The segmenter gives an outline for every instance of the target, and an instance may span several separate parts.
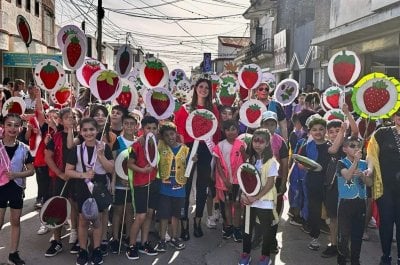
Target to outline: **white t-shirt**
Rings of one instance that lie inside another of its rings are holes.
[[[252,207],[264,209],[274,209],[274,201],[272,200],[258,200],[254,202],[253,202],[251,206]],[[275,160],[272,162],[266,177],[277,177],[278,175],[279,164]],[[262,166],[262,160],[257,160],[255,166],[259,172],[261,172]]]
[[[233,145],[231,144],[225,139],[226,140],[221,141],[218,145],[220,149],[227,166],[228,170],[229,178],[230,182],[233,183],[232,174],[231,164],[230,157],[231,152]]]

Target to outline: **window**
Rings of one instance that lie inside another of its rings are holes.
[[[39,18],[39,0],[35,0],[35,16],[38,16]]]
[[[49,46],[53,47],[55,43],[53,42],[55,41],[54,36],[54,19],[51,13],[46,11],[45,14],[46,14],[44,18],[43,25],[43,42],[48,46]]]
[[[31,0],[26,0],[26,11],[30,13],[31,9]]]
[[[22,0],[16,0],[16,5],[19,7],[23,6],[22,5]]]

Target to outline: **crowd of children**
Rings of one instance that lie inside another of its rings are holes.
[[[280,251],[276,236],[283,205],[283,195],[288,191],[290,223],[299,226],[311,236],[308,249],[317,250],[321,247],[318,239],[321,230],[328,229],[330,244],[322,253],[323,257],[337,257],[337,263],[343,265],[349,259],[353,265],[360,264],[360,251],[366,223],[367,199],[373,195],[375,199],[393,201],[395,211],[386,204],[380,208],[382,219],[389,226],[398,225],[396,206],[399,200],[392,193],[388,199],[391,176],[381,164],[385,155],[380,152],[389,148],[382,138],[380,129],[373,137],[366,153],[353,117],[345,103],[342,108],[348,122],[338,120],[328,121],[322,118],[317,95],[313,93],[299,95],[297,103],[290,106],[292,115],[287,117],[285,107],[270,99],[268,82],[262,82],[254,95],[269,109],[262,114],[260,128],[253,130],[240,123],[237,110],[232,107],[217,107],[213,102],[210,80],[201,78],[195,83],[192,100],[181,106],[170,119],[160,121],[146,113],[135,110],[131,113],[117,105],[110,110],[102,105],[93,104],[84,110],[66,107],[60,110],[43,111],[41,96],[38,88],[33,88],[35,116],[40,128],[28,128],[24,134],[19,133],[24,123],[20,116],[12,114],[2,117],[3,135],[0,144],[1,165],[0,172],[0,228],[3,223],[6,208],[11,207],[11,237],[9,260],[11,264],[26,264],[19,256],[20,220],[26,178],[36,173],[38,184],[38,208],[50,197],[61,195],[67,197],[71,205],[70,253],[77,255],[76,265],[101,264],[108,253],[118,254],[122,248],[129,260],[140,259],[140,254],[153,255],[167,251],[167,243],[178,251],[185,248],[185,241],[190,240],[189,223],[189,200],[194,180],[196,188],[196,210],[193,221],[193,236],[203,237],[202,221],[204,208],[208,204],[207,228],[216,228],[213,209],[219,209],[223,219],[223,229],[221,237],[243,243],[243,252],[239,258],[238,265],[246,265],[251,263],[250,251],[262,242],[259,265],[271,264],[270,256]],[[195,166],[188,178],[184,175],[194,140],[186,130],[186,121],[190,112],[197,109],[211,110],[219,121],[217,132],[207,141],[201,141],[194,160]],[[261,175],[261,190],[256,196],[246,196],[240,189],[237,176],[238,169],[244,161],[254,165]],[[151,133],[157,137],[159,160],[155,166],[150,164],[146,157],[146,137]],[[50,245],[44,255],[51,258],[62,251],[61,227],[53,230]],[[313,172],[292,159],[290,154],[299,154],[318,163],[323,170]],[[31,157],[26,141],[32,132],[42,134],[42,139],[35,157]],[[94,189],[101,190],[105,195],[104,201],[97,201],[98,215],[93,217],[88,206]],[[399,150],[393,151],[398,160],[400,148],[400,111],[394,114],[394,126],[390,127]],[[151,222],[159,222],[159,242],[150,242],[149,234]],[[382,244],[382,265],[391,264],[390,243]],[[243,233],[242,216],[250,214],[250,233]],[[126,154],[125,169],[116,171],[118,156]],[[252,133],[251,140],[247,143],[237,137],[244,132]],[[391,240],[393,231],[383,227],[380,235]],[[49,229],[41,224],[37,234],[46,234]],[[92,247],[88,247],[89,225],[92,229]],[[250,205],[250,212],[244,213],[244,205]],[[372,178],[378,167],[379,178]],[[109,221],[112,225],[109,237],[108,231]],[[113,200],[106,200],[109,194]]]

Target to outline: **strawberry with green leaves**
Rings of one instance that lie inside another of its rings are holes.
[[[120,94],[116,99],[116,100],[121,107],[128,109],[131,103],[132,97],[131,89],[129,85],[124,85],[123,87],[122,85],[122,90]]]
[[[368,111],[372,113],[376,113],[388,103],[390,99],[390,95],[388,90],[387,89],[388,85],[386,83],[383,79],[377,81],[372,83],[372,86],[368,87],[365,91],[363,95],[363,98],[365,106]]]
[[[79,60],[82,55],[82,49],[80,43],[80,41],[77,36],[73,36],[70,41],[66,48],[67,58],[68,62],[71,67],[71,68],[75,67]]]
[[[62,88],[56,91],[54,95],[55,98],[57,102],[56,103],[60,104],[62,106],[67,104],[72,92],[71,93],[71,89],[67,87],[62,87]]]
[[[153,60],[155,61],[148,61],[145,63],[146,65],[144,69],[144,74],[149,84],[154,87],[158,85],[161,81],[163,79],[164,73],[163,64],[159,61],[157,60]]]
[[[333,62],[333,72],[336,79],[339,85],[343,86],[348,85],[355,71],[356,64],[354,55],[348,55],[347,56],[346,51],[343,50],[341,55],[336,56]]]
[[[193,135],[195,138],[199,138],[204,135],[211,131],[213,127],[213,122],[215,118],[212,114],[210,114],[202,112],[195,112],[192,122]]]
[[[241,72],[241,79],[245,88],[250,89],[252,89],[257,82],[258,78],[258,73],[257,68],[253,68],[250,66],[246,68]]]
[[[129,70],[128,67],[130,63],[131,57],[130,59],[130,54],[127,49],[128,49],[128,46],[125,45],[124,51],[121,54],[119,60],[119,71],[122,76],[123,76],[128,73],[126,72]]]
[[[249,122],[250,123],[254,123],[261,115],[261,108],[260,106],[256,104],[251,104],[246,110],[246,116]]]
[[[170,104],[170,100],[167,94],[162,92],[153,91],[151,98],[151,103],[155,112],[160,116],[167,110]]]
[[[243,184],[243,188],[245,189],[246,194],[252,194],[256,195],[259,191],[261,186],[260,187],[261,184],[257,177],[257,173],[255,169],[246,165],[245,165],[241,167],[240,175],[242,184]]]
[[[339,108],[339,100],[341,91],[340,89],[336,87],[334,87],[327,89],[327,91],[325,93],[325,97],[326,101],[330,107],[334,109]]]
[[[56,67],[52,65],[51,66],[51,62],[49,62],[41,69],[40,73],[40,77],[45,87],[50,90],[54,88],[57,83],[58,80],[60,75]]]
[[[222,82],[220,86],[219,93],[219,100],[222,105],[227,106],[232,106],[236,99],[236,90],[235,92],[236,80],[231,76],[226,76],[221,78]]]
[[[118,76],[115,72],[107,70],[101,72],[99,76],[97,78],[97,86],[98,94],[100,98],[102,101],[106,101],[110,99],[116,92],[118,89],[118,87],[120,80]]]

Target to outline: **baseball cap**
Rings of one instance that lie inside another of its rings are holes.
[[[271,111],[270,111],[266,110],[268,111],[263,112],[262,117],[262,121],[264,121],[271,120],[271,119],[276,121],[277,123],[278,121],[277,114],[275,112]]]

